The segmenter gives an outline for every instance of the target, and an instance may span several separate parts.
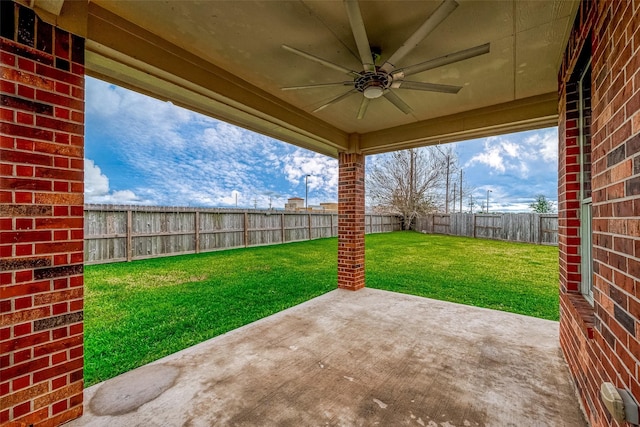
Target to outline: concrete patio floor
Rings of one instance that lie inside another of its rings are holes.
[[[307,302],[89,388],[85,392],[85,415],[68,426],[393,426],[407,425],[432,427],[523,426],[586,426],[558,342],[558,324],[551,321],[372,289],[364,289],[356,292],[336,290]]]

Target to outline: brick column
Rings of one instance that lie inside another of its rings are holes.
[[[339,157],[338,214],[338,287],[343,289],[356,290],[365,287],[365,258],[364,238],[365,234],[365,193],[364,174],[365,160],[364,155],[355,153],[340,153]]]
[[[58,425],[81,415],[83,398],[83,162],[84,132],[84,39],[45,23],[30,9],[5,0],[1,1],[0,56],[1,89],[0,108],[0,251],[0,321],[0,424],[31,425]]]

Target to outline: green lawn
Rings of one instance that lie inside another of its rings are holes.
[[[449,236],[427,235],[409,232],[367,236],[366,257],[366,285],[370,287],[516,313],[557,321],[559,317],[558,270],[558,251],[556,247]]]
[[[322,294],[335,288],[337,280],[337,240],[333,238],[288,244],[155,259],[125,263],[89,266],[85,268],[85,383],[89,386]],[[425,235],[413,232],[367,235],[367,286],[530,315],[554,320],[558,319],[558,248],[445,236]]]

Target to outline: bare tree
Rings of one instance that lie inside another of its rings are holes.
[[[444,149],[429,147],[416,149],[412,149],[390,153],[377,162],[367,176],[367,194],[369,201],[379,212],[397,214],[403,216],[403,229],[409,229],[414,218],[418,215],[436,212],[444,205],[445,192],[442,187],[446,184],[447,168],[451,174],[452,148]]]

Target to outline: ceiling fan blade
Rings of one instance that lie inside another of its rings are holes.
[[[458,4],[455,0],[444,0],[438,7],[425,21],[403,44],[399,49],[386,60],[384,64],[380,67],[382,71],[389,73],[395,69],[396,64],[412,50],[432,31],[457,8]]]
[[[296,90],[309,89],[329,87],[346,86],[353,86],[355,82],[351,81],[344,81],[346,82],[326,83],[322,84],[306,85],[286,87],[280,89],[284,91]]]
[[[403,89],[421,90],[422,91],[436,92],[452,94],[456,94],[463,88],[460,86],[447,85],[428,83],[408,81],[401,81],[397,87]]]
[[[485,44],[460,51],[414,65],[398,69],[391,74],[395,77],[397,76],[401,77],[413,75],[425,71],[453,63],[479,56],[490,52],[490,43]]]
[[[322,110],[327,107],[340,101],[346,98],[352,94],[357,92],[356,88],[351,90],[333,99],[322,105],[314,110],[313,111],[314,113]]]
[[[345,5],[349,21],[358,50],[364,71],[376,72],[372,53],[370,47],[369,42],[360,9],[359,4],[357,0],[345,0]]]
[[[354,77],[358,77],[361,75],[355,71],[334,63],[305,52],[289,46],[283,44],[281,47],[288,51],[315,62],[319,63],[327,67],[344,73],[350,75]]]
[[[405,103],[402,99],[393,92],[389,90],[383,95],[383,96],[399,109],[404,113],[407,114],[411,113],[413,111],[409,105]]]
[[[363,96],[360,107],[358,112],[357,119],[363,119],[366,113],[368,107],[371,100],[370,99]]]

